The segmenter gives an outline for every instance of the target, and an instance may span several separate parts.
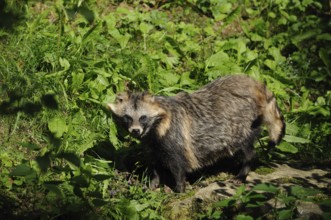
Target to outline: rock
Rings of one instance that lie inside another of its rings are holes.
[[[301,219],[307,219],[316,220],[323,219],[322,215],[323,213],[322,209],[317,204],[310,202],[302,201],[298,201],[297,204],[297,208],[298,218]]]
[[[295,185],[300,185],[304,187],[314,188],[326,191],[331,184],[330,173],[328,170],[314,169],[307,170],[294,168],[286,164],[275,164],[271,170],[274,171],[264,175],[252,171],[248,176],[245,185],[247,190],[261,183],[269,183],[279,188],[284,188]],[[169,219],[192,219],[194,214],[197,212],[205,211],[206,207],[215,202],[233,196],[239,187],[228,180],[222,181],[218,181],[214,179],[212,183],[206,184],[208,186],[197,189],[195,193],[191,196],[180,199],[177,198],[172,202],[167,205],[166,218]],[[305,219],[319,219],[319,217],[323,212],[317,204],[309,202],[298,201],[297,206],[297,217]],[[280,209],[285,207],[285,205],[279,201],[275,202],[273,197],[260,208],[260,210],[270,211],[272,209]]]

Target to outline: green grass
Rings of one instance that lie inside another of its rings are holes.
[[[104,104],[114,100],[114,94],[125,89],[147,90],[157,94],[172,95],[180,91],[192,91],[220,76],[242,72],[267,83],[268,87],[274,92],[287,122],[287,135],[278,149],[278,154],[283,157],[316,163],[320,161],[330,163],[331,150],[329,140],[331,136],[330,109],[331,98],[330,85],[330,25],[325,14],[329,9],[327,2],[304,1],[305,3],[238,1],[231,0],[225,1],[107,1],[101,0],[59,1],[6,1],[0,13],[13,22],[0,22],[0,201],[0,207],[5,218],[41,216],[45,218],[78,217],[82,212],[89,217],[106,217],[115,219],[162,218],[162,206],[170,195],[160,191],[151,191],[146,188],[147,176],[130,175],[118,170],[122,166],[120,158],[132,150],[137,143],[118,130]]]

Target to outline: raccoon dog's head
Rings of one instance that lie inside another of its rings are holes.
[[[159,122],[164,118],[166,114],[164,109],[160,107],[156,100],[154,96],[146,92],[140,93],[136,93],[132,94],[127,92],[119,93],[116,97],[115,103],[108,104],[108,106],[113,113],[119,120],[122,125],[129,131],[131,135],[138,138],[142,138],[158,125]]]

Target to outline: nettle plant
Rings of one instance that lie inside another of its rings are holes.
[[[330,205],[330,200],[320,199],[321,191],[318,190],[295,185],[291,185],[284,188],[271,184],[261,183],[256,185],[249,190],[245,189],[245,185],[239,186],[234,196],[223,199],[210,206],[205,213],[199,214],[199,218],[218,219],[226,219],[230,218],[247,220],[258,219],[293,219],[298,217],[298,204],[300,200],[301,202],[314,203],[313,202],[326,207]],[[330,214],[328,213],[324,213],[323,218],[327,219]]]

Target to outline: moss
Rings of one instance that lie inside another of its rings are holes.
[[[258,174],[262,175],[266,175],[271,173],[275,171],[275,170],[274,168],[264,167],[260,167],[258,168],[254,171]]]

